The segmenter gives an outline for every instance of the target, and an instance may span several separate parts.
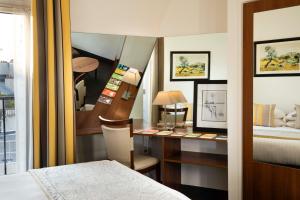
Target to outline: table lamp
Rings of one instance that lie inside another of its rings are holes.
[[[187,101],[182,92],[178,90],[176,91],[169,91],[170,96],[175,105],[175,128],[177,124],[176,125],[177,121],[177,103],[186,103]]]
[[[127,100],[131,97],[131,94],[129,90],[130,89],[130,85],[134,85],[137,86],[141,78],[140,74],[138,70],[133,68],[130,68],[124,75],[122,81],[128,84],[127,90],[123,93],[122,98],[122,99]]]
[[[174,100],[175,99],[172,99],[169,92],[165,91],[159,91],[153,102],[153,105],[162,105],[164,108],[164,129],[167,129],[166,118],[166,105],[171,105],[175,103]]]

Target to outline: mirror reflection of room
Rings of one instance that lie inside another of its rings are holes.
[[[269,163],[294,167],[299,168],[300,164],[300,95],[299,91],[300,79],[300,28],[296,25],[300,16],[300,6],[268,11],[254,14],[254,58],[253,99],[253,152],[254,160]]]
[[[124,90],[121,98],[127,100],[131,97],[135,97],[130,94],[129,89],[130,85],[138,86],[148,63],[157,38],[151,37],[127,36],[90,33],[74,33],[72,35],[72,47],[74,80],[76,99],[76,111],[86,111],[93,110],[97,102],[103,103],[108,105],[112,104],[113,98],[118,99],[118,92],[122,82],[128,84],[126,92]]]

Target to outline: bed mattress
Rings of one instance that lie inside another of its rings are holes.
[[[93,162],[54,167],[32,170],[26,173],[15,175],[11,175],[0,177],[0,197],[8,200],[17,199],[27,200],[28,199],[35,200],[33,199],[42,200],[46,199],[55,200],[79,200],[83,199],[98,200],[111,200],[115,199],[124,200],[133,200],[137,199],[150,200],[158,200],[162,199],[167,200],[183,200],[190,199],[182,194],[159,183],[115,161],[96,161],[98,162]]]
[[[253,147],[254,160],[272,163],[277,164],[297,166],[300,166],[300,130],[292,128],[284,127],[272,128],[274,127],[262,127],[256,126],[252,129],[254,130]]]

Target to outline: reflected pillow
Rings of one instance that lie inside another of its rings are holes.
[[[273,121],[272,126],[275,127],[282,127],[287,126],[287,125],[283,119],[273,119]]]
[[[297,117],[296,116],[295,128],[300,129],[300,105],[295,105],[296,109]]]
[[[256,126],[263,126],[270,127],[274,126],[274,112],[276,105],[274,104],[269,105],[259,104],[254,104],[253,107],[253,125]]]
[[[296,121],[296,117],[297,115],[296,111],[293,111],[289,113],[285,116],[285,120],[286,122],[291,121]]]
[[[296,123],[294,122],[296,121],[288,121],[287,123],[286,121],[286,126],[291,128],[295,128]]]
[[[287,114],[283,111],[277,108],[275,108],[274,113],[274,119],[283,119],[286,115]]]

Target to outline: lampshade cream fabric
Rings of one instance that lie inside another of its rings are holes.
[[[186,103],[187,101],[185,97],[181,91],[177,90],[175,91],[169,91],[169,93],[171,97],[173,100],[173,102],[178,103]]]
[[[169,92],[165,91],[159,91],[153,102],[153,105],[168,105],[175,104],[175,102],[173,98],[171,96]]]
[[[122,81],[127,83],[133,85],[137,86],[141,78],[141,77],[138,70],[134,69],[135,68],[130,68],[124,75]]]
[[[129,167],[130,167],[131,161],[131,153],[134,149],[133,142],[133,137],[130,137],[130,129],[129,127],[119,128],[113,128],[102,125],[102,129],[107,153],[108,159],[113,160],[115,160]]]

